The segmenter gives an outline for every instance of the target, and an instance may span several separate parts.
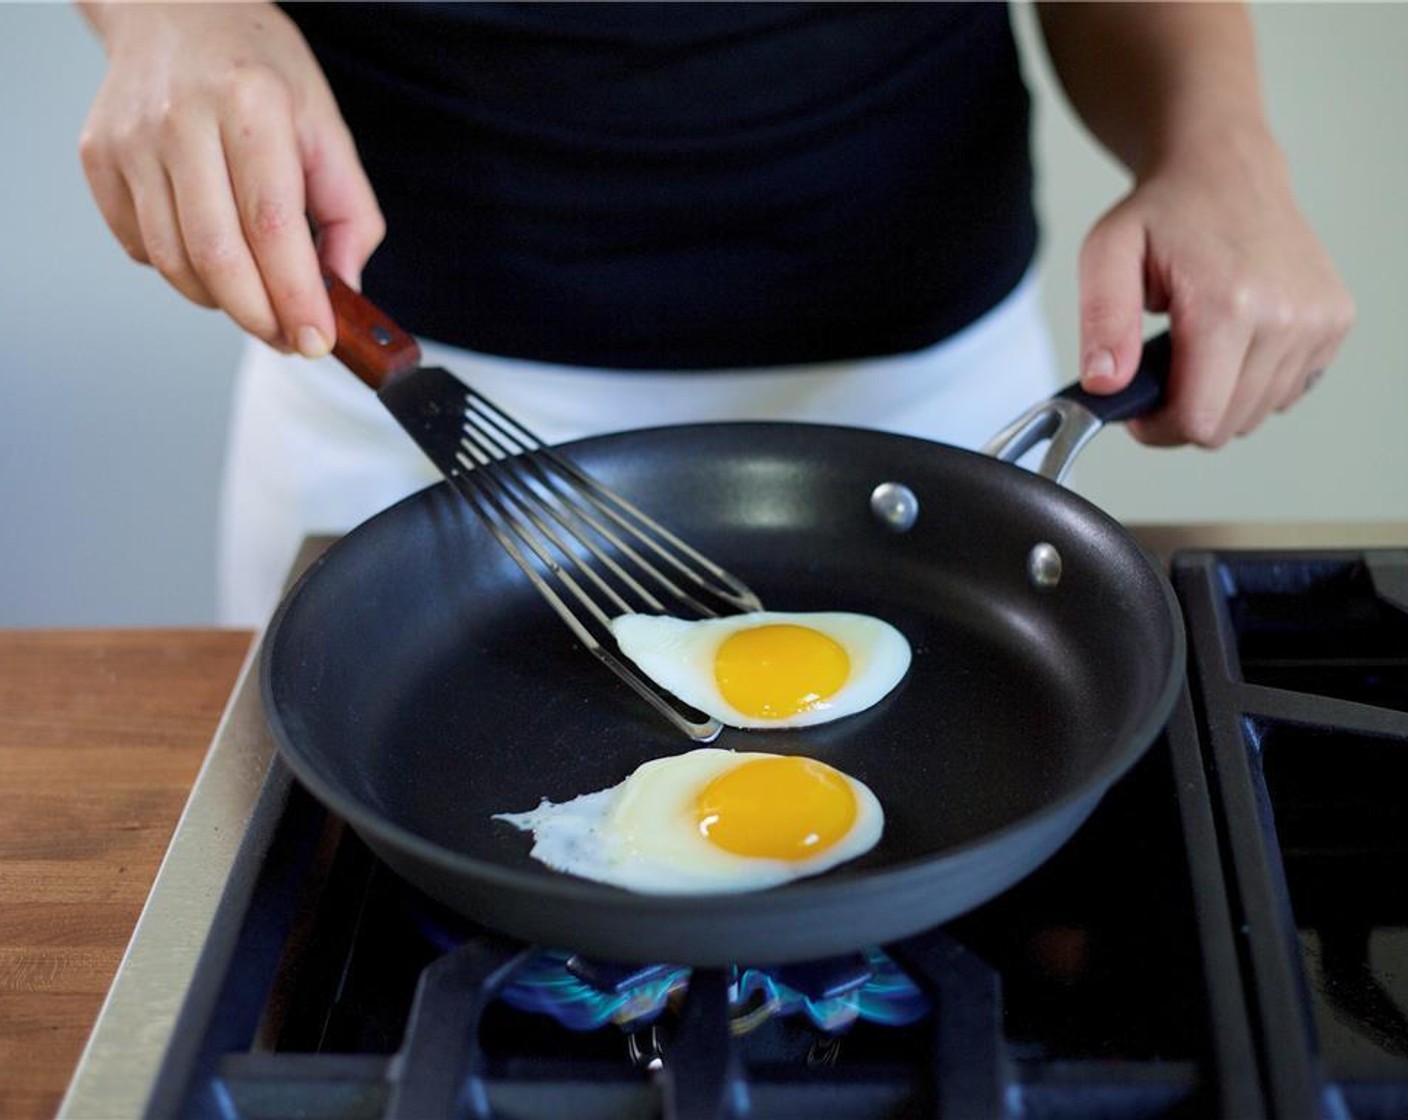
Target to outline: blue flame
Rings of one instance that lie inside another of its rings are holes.
[[[859,1019],[891,1026],[905,1025],[923,1018],[929,1012],[929,1001],[920,988],[880,949],[871,949],[864,954],[871,975],[863,984],[833,997],[814,999],[788,986],[766,970],[749,968],[742,971],[735,979],[735,1004],[742,1004],[760,993],[772,1015],[804,1014],[819,1030],[837,1034]]]
[[[560,952],[543,952],[519,971],[501,993],[501,999],[518,1009],[548,1014],[570,1029],[582,1031],[613,1023],[623,1027],[643,1026],[653,1021],[664,1011],[671,996],[687,986],[690,970],[684,967],[671,968],[621,992],[602,991],[574,974],[566,967],[571,954]]]
[[[520,971],[500,994],[504,1001],[517,1009],[549,1015],[567,1028],[580,1031],[595,1029],[608,1023],[631,1029],[651,1023],[665,1011],[671,999],[687,988],[691,970],[682,966],[665,968],[621,992],[602,991],[568,970],[569,953],[544,951]],[[863,954],[871,974],[863,984],[833,997],[813,999],[783,983],[766,970],[753,968],[733,969],[730,978],[730,1000],[735,1012],[756,1001],[760,1006],[746,1017],[804,1015],[818,1030],[838,1034],[859,1019],[886,1025],[904,1025],[922,1019],[930,1010],[929,1000],[918,986],[879,948]]]

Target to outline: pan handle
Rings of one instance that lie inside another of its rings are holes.
[[[392,320],[387,314],[345,282],[324,265],[321,273],[335,317],[336,339],[332,354],[371,388],[378,391],[389,381],[420,366],[422,359],[421,349],[416,339]]]
[[[1121,422],[1154,412],[1164,403],[1171,361],[1172,348],[1169,333],[1165,331],[1144,341],[1139,365],[1130,383],[1117,393],[1101,395],[1088,392],[1077,381],[1063,390],[1056,397],[1077,403],[1092,413],[1104,424]]]
[[[983,446],[982,453],[1014,464],[1041,441],[1049,441],[1049,447],[1036,471],[1058,483],[1064,480],[1078,453],[1105,424],[1125,421],[1157,410],[1164,403],[1171,362],[1172,347],[1169,334],[1165,331],[1144,341],[1139,365],[1130,384],[1116,394],[1100,395],[1086,391],[1077,382],[1021,414]]]

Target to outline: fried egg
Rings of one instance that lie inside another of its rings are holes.
[[[807,726],[826,722],[869,708],[890,692],[904,676],[912,659],[909,643],[894,626],[871,616],[842,612],[789,613],[765,611],[696,621],[660,615],[627,614],[611,620],[611,630],[621,650],[648,677],[686,703],[729,726],[747,728]]]
[[[643,763],[621,784],[558,804],[545,800],[534,810],[493,816],[535,836],[530,856],[556,870],[642,893],[667,894],[740,892],[761,889],[820,873],[865,853],[877,843],[883,830],[883,810],[867,785],[822,762],[804,757],[703,748]]]

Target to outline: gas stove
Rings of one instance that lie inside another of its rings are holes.
[[[68,1116],[317,1117],[909,1117],[1408,1117],[1408,548],[1251,548],[1252,536],[1209,547],[1217,534],[1150,530],[1145,543],[1168,555],[1190,642],[1188,683],[1161,737],[1057,855],[1013,888],[963,917],[905,941],[801,965],[688,969],[669,962],[632,966],[510,941],[418,894],[296,784],[275,757],[247,666],[60,1115]]]

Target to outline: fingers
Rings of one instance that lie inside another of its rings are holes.
[[[105,220],[119,243],[134,260],[152,266],[185,297],[203,306],[223,308],[246,332],[286,350],[281,322],[276,314],[263,276],[245,233],[218,124],[210,114],[189,107],[156,120],[138,121],[120,130],[98,126],[86,131],[79,147],[90,188]]]
[[[119,7],[99,20],[111,63],[80,140],[80,153],[92,193],[110,230],[133,259],[154,267],[189,300],[225,310],[244,330],[282,349],[317,357],[329,352],[336,331],[309,222],[316,221],[336,269],[355,278],[384,233],[384,222],[330,90],[292,20],[263,5]]]
[[[1248,286],[1208,284],[1206,275],[1198,285],[1170,285],[1181,295],[1171,308],[1174,344],[1166,406],[1156,415],[1135,420],[1128,426],[1136,438],[1149,445],[1174,446],[1191,443],[1213,449],[1254,430],[1270,413],[1290,407],[1306,390],[1308,370],[1295,316],[1284,302],[1277,304]],[[1104,216],[1085,239],[1079,260],[1082,384],[1089,392],[1110,393],[1125,387],[1137,367],[1142,345],[1142,312],[1167,302],[1161,290],[1152,291],[1147,231],[1138,209],[1121,204]],[[1322,352],[1315,359],[1323,370],[1327,355]],[[1217,279],[1210,265],[1202,270]]]
[[[1125,369],[1119,341],[1140,317],[1134,310],[1168,312],[1173,355],[1166,403],[1160,412],[1131,423],[1130,432],[1146,443],[1169,446],[1190,443],[1214,449],[1257,429],[1269,415],[1294,405],[1332,361],[1354,320],[1354,304],[1325,250],[1295,203],[1283,153],[1265,128],[1247,123],[1220,132],[1184,134],[1144,167],[1129,195],[1098,223],[1084,246],[1081,263],[1082,347],[1087,366],[1107,338],[1118,356],[1117,385]],[[1086,386],[1094,389],[1101,379],[1086,371]]]
[[[101,213],[118,242],[133,260],[156,268],[176,288],[193,301],[209,308],[217,303],[198,276],[187,253],[175,211],[173,187],[161,162],[149,151],[138,149],[129,154],[102,143],[96,130],[89,127],[80,141],[80,153],[86,176]]]
[[[1289,371],[1273,407],[1279,412],[1284,412],[1312,390],[1334,364],[1342,340],[1352,324],[1352,308],[1349,312],[1349,321],[1328,340],[1313,350],[1309,359],[1303,365],[1308,368],[1302,369],[1298,367]]]
[[[1173,339],[1173,358],[1166,406],[1159,414],[1130,422],[1129,428],[1134,437],[1151,446],[1174,446],[1189,443],[1214,450],[1257,430],[1270,415],[1288,410],[1304,397],[1330,367],[1354,319],[1353,304],[1342,290],[1323,296],[1322,305],[1333,309],[1323,314],[1256,313],[1255,308],[1214,316],[1171,309],[1170,329]]]
[[[1192,329],[1176,320],[1171,322],[1172,356],[1166,405],[1159,413],[1130,422],[1130,432],[1142,442],[1152,446],[1176,446],[1190,442],[1209,447],[1219,446],[1220,433],[1239,384],[1239,375],[1250,349],[1252,331],[1236,320],[1226,320],[1202,329]]]
[[[133,201],[138,226],[145,255],[167,281],[190,300],[202,306],[216,307],[215,300],[196,272],[187,252],[176,209],[176,202],[172,184],[164,168],[155,162],[143,161],[143,166],[130,173],[127,180]]]
[[[1142,346],[1141,330],[1144,295],[1143,273],[1146,235],[1140,222],[1118,207],[1096,224],[1083,244],[1079,262],[1081,357],[1080,375],[1083,387],[1094,393],[1112,393],[1127,386],[1137,367]]]
[[[99,142],[97,135],[91,127],[85,127],[80,143],[80,157],[89,186],[105,222],[119,244],[134,261],[146,265],[151,263],[145,252],[131,194],[122,175]]]
[[[310,161],[305,182],[308,210],[319,231],[319,252],[322,259],[335,274],[355,288],[360,288],[360,276],[366,262],[385,235],[386,227],[373,191],[357,156],[351,135],[342,127],[330,133],[322,150]]]
[[[214,301],[213,305],[223,308],[243,330],[281,349],[286,349],[282,332],[258,266],[243,234],[238,206],[232,191],[224,153],[217,133],[211,128],[192,137],[190,143],[170,158],[177,218],[193,269]]]
[[[90,185],[108,226],[132,258],[155,267],[169,283],[194,303],[224,309],[245,331],[278,348],[318,358],[329,351],[334,334],[331,311],[321,282],[317,256],[305,215],[304,173],[288,107],[277,90],[257,82],[234,95],[223,120],[193,109],[171,115],[146,135],[103,149],[86,140],[81,146]]]
[[[1288,351],[1285,339],[1275,335],[1259,334],[1253,339],[1222,422],[1209,446],[1222,446],[1233,438],[1248,435],[1273,411],[1278,389],[1296,365],[1295,356]]]
[[[334,334],[331,310],[321,281],[317,257],[305,212],[304,173],[289,106],[280,87],[255,75],[236,90],[219,127],[242,232],[283,339],[306,357],[320,357],[329,352]]]

